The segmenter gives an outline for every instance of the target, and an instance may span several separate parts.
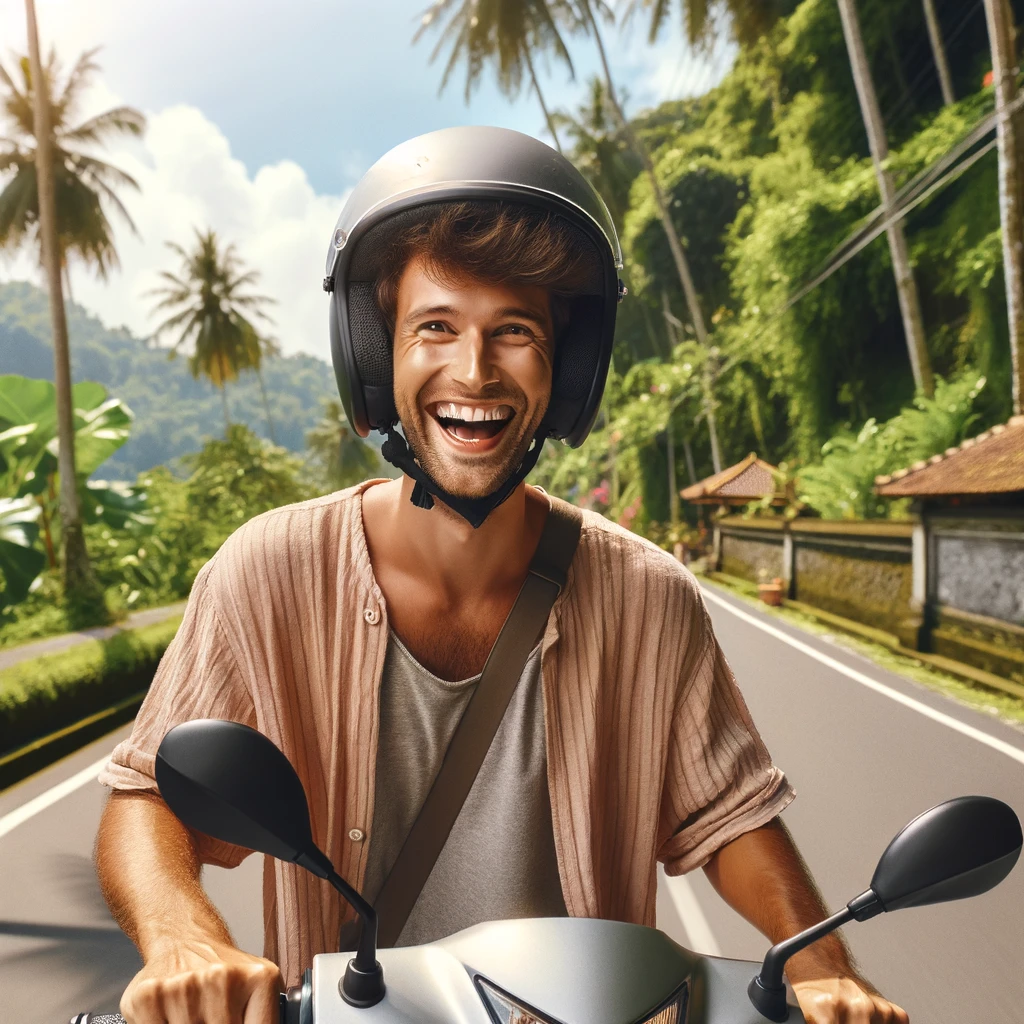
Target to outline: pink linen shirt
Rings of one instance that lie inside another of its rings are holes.
[[[558,869],[569,914],[655,925],[656,862],[674,876],[701,866],[724,844],[775,817],[794,797],[793,789],[767,754],[715,636],[693,575],[666,552],[592,512],[584,511],[580,545],[542,637],[542,666],[548,777]],[[261,730],[287,755],[302,780],[309,802],[314,840],[356,889],[363,884],[375,790],[379,692],[388,636],[387,608],[371,567],[362,521],[362,494],[375,480],[334,494],[265,513],[238,529],[196,578],[182,625],[162,660],[129,738],[117,746],[99,780],[114,789],[156,792],[153,757],[162,737],[175,724],[198,717],[236,720]],[[333,888],[300,868],[266,858],[263,870],[265,956],[279,964],[287,984],[296,984],[316,953],[336,950],[339,925],[353,914]],[[202,862],[235,867],[249,851],[196,835]]]

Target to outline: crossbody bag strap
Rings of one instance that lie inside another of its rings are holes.
[[[378,915],[378,943],[383,949],[395,945],[460,813],[507,708],[531,652],[565,580],[580,537],[582,517],[577,507],[553,499],[526,579],[485,663],[480,679],[449,744],[440,769],[420,812],[374,905]]]

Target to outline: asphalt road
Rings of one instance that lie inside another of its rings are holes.
[[[905,822],[936,802],[955,795],[982,793],[1005,799],[1024,818],[1024,734],[888,672],[834,644],[789,627],[716,590],[707,591],[716,628],[766,743],[799,792],[785,816],[829,903],[836,908],[867,887],[878,855]],[[81,1009],[112,1010],[139,963],[135,950],[114,925],[97,890],[90,861],[94,835],[105,793],[90,777],[126,727],[0,795],[0,987],[3,1024],[59,1024]],[[866,975],[891,998],[907,1008],[915,1024],[1018,1024],[1024,1020],[1024,866],[1020,865],[1000,888],[976,900],[904,911],[847,928],[847,936]],[[700,871],[684,880],[660,880],[659,923],[675,939],[705,952],[758,959],[766,941],[719,900]],[[254,856],[233,872],[207,868],[206,883],[242,948],[261,952],[260,862]]]

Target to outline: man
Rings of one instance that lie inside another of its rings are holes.
[[[105,811],[97,846],[98,871],[110,907],[145,959],[120,1004],[129,1024],[270,1024],[282,980],[294,985],[315,954],[337,948],[339,926],[353,916],[334,891],[297,867],[267,860],[264,875],[265,960],[239,952],[199,883],[200,864],[236,865],[247,852],[187,831],[156,795],[152,758],[162,736],[177,722],[206,716],[247,722],[269,736],[295,764],[309,797],[314,839],[353,886],[375,900],[418,813],[484,663],[526,576],[553,500],[523,481],[548,436],[582,444],[597,414],[609,359],[619,286],[617,243],[603,203],[570,164],[538,141],[498,129],[449,129],[413,140],[383,157],[356,187],[339,220],[328,261],[333,356],[346,412],[361,435],[373,427],[389,434],[383,452],[404,474],[268,513],[242,527],[198,576],[181,629],[161,665],[130,739],[116,749],[102,780],[116,790]],[[695,581],[670,555],[588,512],[568,580],[532,653],[467,801],[398,941],[421,943],[488,919],[572,914],[654,924],[656,859],[673,875],[701,866],[724,898],[775,942],[821,920],[826,911],[778,815],[794,795],[759,738],[715,638]],[[814,1024],[908,1020],[858,976],[841,941],[833,936],[792,958],[788,971],[806,1016]]]

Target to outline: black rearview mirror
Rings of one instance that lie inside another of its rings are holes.
[[[172,812],[187,826],[211,837],[297,864],[330,883],[358,911],[362,924],[356,957],[348,964],[340,995],[352,1006],[366,1008],[377,1004],[384,996],[383,973],[376,959],[377,919],[374,909],[335,871],[328,857],[313,843],[307,799],[302,784],[288,758],[266,737],[250,727],[238,723],[216,720],[195,720],[175,726],[164,737],[157,751],[155,773],[160,793]]]
[[[766,956],[759,974],[752,979],[747,991],[753,1005],[768,1020],[785,1022],[789,1015],[783,978],[784,965],[792,955],[852,920],[865,921],[883,912],[978,896],[1001,882],[1010,872],[1020,856],[1024,836],[1017,815],[1007,804],[989,797],[971,796],[947,800],[913,819],[889,844],[878,863],[869,889],[850,901],[847,906],[824,921],[771,947]]]
[[[1016,814],[1004,803],[989,797],[970,796],[949,800],[930,809],[911,821],[891,842],[880,859],[871,881],[871,889],[887,911],[972,897],[982,894],[1001,882],[1015,865],[1022,848],[1022,829]]]
[[[288,759],[267,737],[239,723],[214,720],[197,720],[178,725],[167,733],[157,751],[155,775],[163,799],[184,825],[223,841],[264,853],[284,861],[294,862],[305,856],[320,854],[312,842],[307,800],[303,787]]]

